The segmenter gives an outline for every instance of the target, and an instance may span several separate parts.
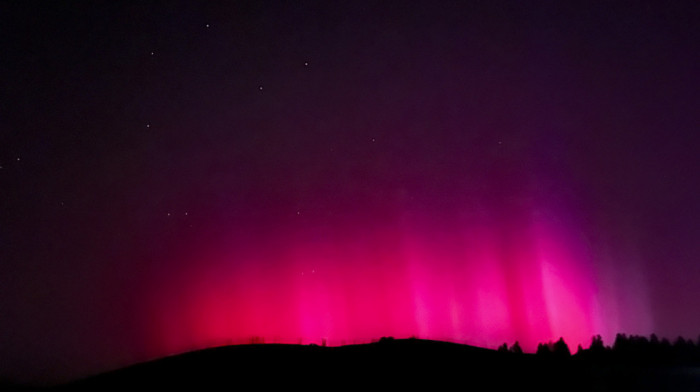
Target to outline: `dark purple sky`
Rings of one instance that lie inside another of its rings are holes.
[[[387,335],[444,339],[491,347],[518,339],[531,350],[537,342],[564,336],[572,345],[600,332],[609,343],[616,332],[695,337],[700,333],[700,212],[698,200],[700,156],[700,2],[656,2],[432,2],[251,2],[200,5],[165,2],[126,5],[109,2],[17,2],[0,8],[0,377],[26,382],[56,382],[149,358],[260,336],[268,341],[349,343],[367,341]]]

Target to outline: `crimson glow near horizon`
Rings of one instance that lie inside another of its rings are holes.
[[[407,221],[399,225],[368,228],[354,232],[316,233],[315,238],[299,242],[273,240],[266,244],[239,244],[207,253],[204,260],[190,260],[186,264],[194,267],[180,272],[176,287],[160,287],[153,301],[155,311],[151,326],[153,350],[170,353],[230,343],[249,343],[255,338],[268,343],[312,343],[334,345],[369,342],[384,336],[400,338],[415,337],[464,343],[493,348],[505,342],[519,341],[526,351],[533,351],[538,343],[565,337],[573,351],[579,343],[586,347],[595,333],[611,340],[618,331],[651,334],[653,326],[640,282],[610,281],[616,271],[593,269],[592,255],[571,233],[571,229],[557,224],[543,214],[534,213],[529,218],[497,224],[480,224],[449,231],[437,224]],[[622,292],[610,287],[625,287],[634,290]],[[606,285],[601,284],[601,274],[606,274]]]

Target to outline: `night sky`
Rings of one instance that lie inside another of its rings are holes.
[[[599,333],[609,344],[617,333],[697,338],[700,331],[700,134],[700,3],[696,1],[654,2],[400,2],[322,1],[187,3],[16,2],[0,6],[0,378],[32,383],[64,381],[151,358],[223,344],[257,341],[333,345],[370,342],[383,336],[441,339],[492,348],[518,340],[528,352],[541,342],[563,336],[572,348]]]

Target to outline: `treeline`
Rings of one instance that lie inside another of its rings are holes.
[[[679,336],[673,343],[666,338],[660,339],[654,334],[649,337],[618,333],[612,346],[606,346],[600,335],[593,336],[589,347],[585,348],[579,345],[575,354],[572,354],[563,337],[555,342],[540,343],[536,351],[537,356],[543,358],[568,358],[589,359],[599,361],[622,361],[634,363],[670,364],[693,363],[700,363],[700,337],[697,342]],[[506,352],[514,354],[522,354],[522,350],[517,341],[510,347],[505,343],[498,348],[498,352]]]

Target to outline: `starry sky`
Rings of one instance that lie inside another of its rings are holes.
[[[2,2],[0,17],[0,378],[30,383],[60,382],[143,360],[205,347],[253,341],[335,345],[367,342],[386,336],[439,339],[490,347],[517,340],[530,352],[538,343],[563,336],[573,348],[598,333],[610,344],[616,332],[697,338],[700,328],[700,206],[699,202],[700,3],[696,2],[491,2],[239,1],[235,2]]]

